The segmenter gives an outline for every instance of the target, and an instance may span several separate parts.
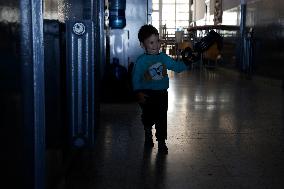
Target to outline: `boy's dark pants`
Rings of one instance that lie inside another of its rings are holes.
[[[168,100],[168,94],[167,90],[149,90],[145,91],[146,96],[147,95],[145,103],[141,104],[140,105],[142,109],[142,117],[141,115],[143,125],[145,130],[151,130],[153,125],[155,124],[156,133],[156,137],[157,141],[163,141],[167,139],[167,120]]]

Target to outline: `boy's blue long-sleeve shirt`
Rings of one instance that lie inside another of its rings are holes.
[[[164,53],[160,53],[156,55],[154,55],[144,54],[138,57],[133,69],[132,76],[133,89],[134,91],[145,90],[161,90],[168,89],[169,87],[169,78],[167,72],[167,70],[171,70],[177,72],[181,72],[187,69],[187,66],[182,62],[173,60],[173,59]]]

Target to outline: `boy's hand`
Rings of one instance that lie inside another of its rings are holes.
[[[149,96],[144,93],[140,92],[138,94],[137,92],[137,97],[138,103],[145,103],[146,99],[144,98]]]

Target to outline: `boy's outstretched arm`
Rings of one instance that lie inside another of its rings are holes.
[[[188,69],[188,66],[182,61],[176,61],[172,59],[172,58],[167,55],[166,54],[164,58],[167,66],[167,69],[174,71],[179,73],[180,72],[184,71]]]

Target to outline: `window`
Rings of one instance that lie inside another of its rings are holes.
[[[152,0],[152,25],[159,29],[160,34],[163,26],[166,25],[166,28],[169,35],[174,35],[175,31],[178,29],[183,28],[187,28],[191,21],[191,17],[190,19],[191,14],[190,11],[191,5],[189,0]]]

